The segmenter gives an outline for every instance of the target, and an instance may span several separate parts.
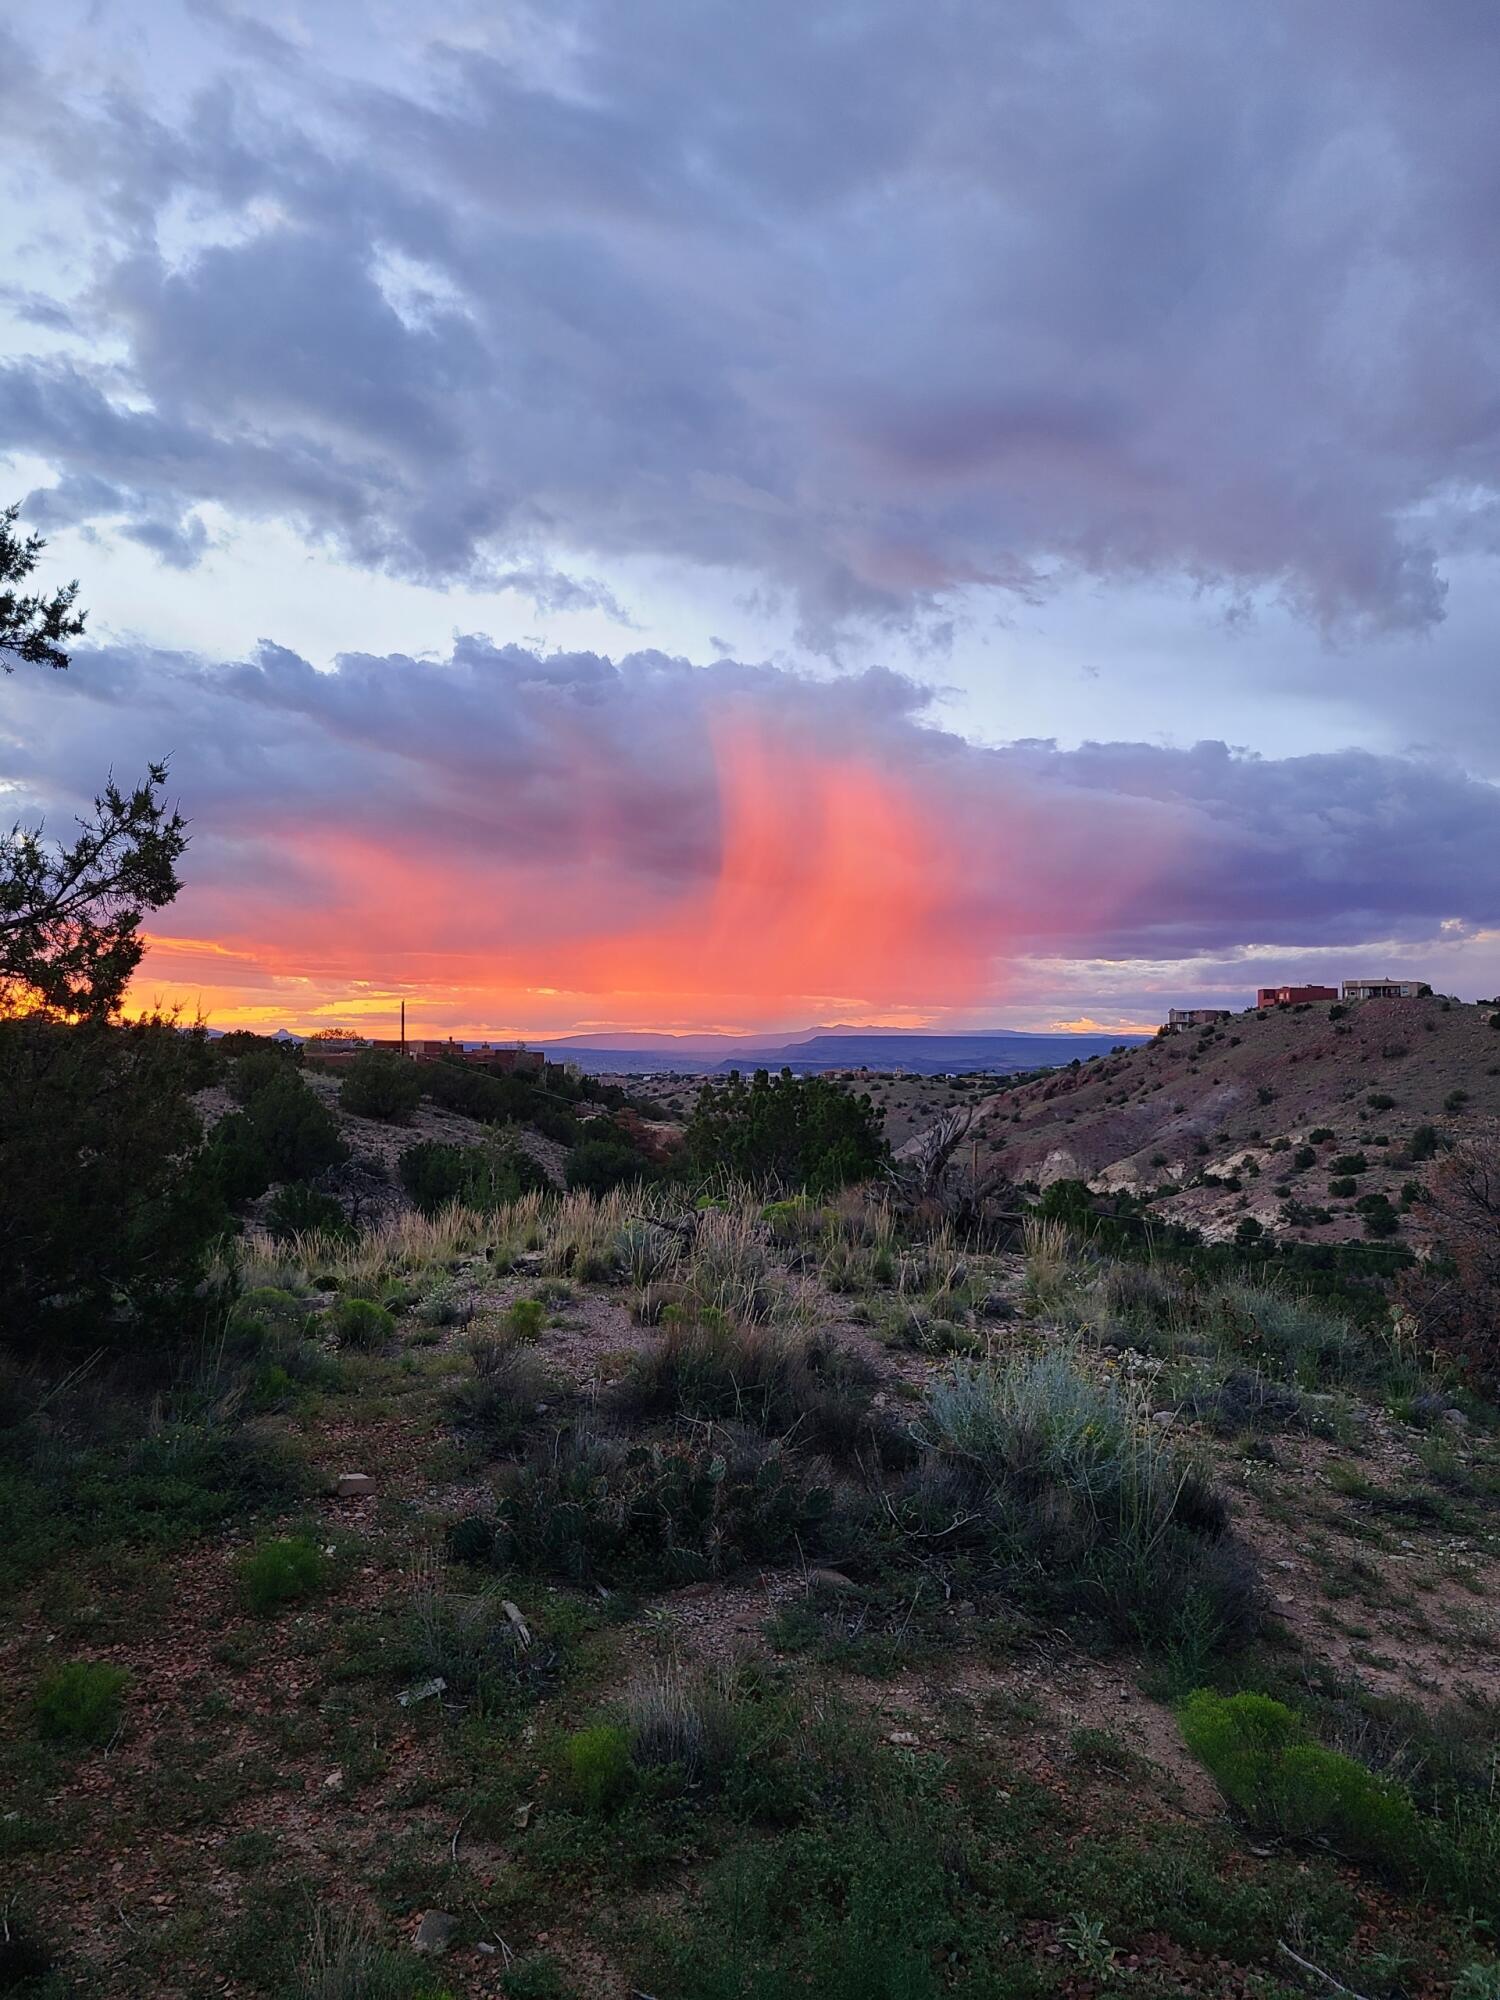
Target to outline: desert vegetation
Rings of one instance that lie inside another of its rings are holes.
[[[121,1320],[130,1365],[59,1368],[37,1341],[7,1350],[3,1435],[17,1706],[3,1745],[18,1991],[732,1996],[784,1990],[907,1996],[1101,1990],[1306,1993],[1317,1976],[1395,2000],[1415,1967],[1432,1990],[1484,1991],[1496,1914],[1488,1510],[1500,1481],[1488,1410],[1464,1356],[1425,1336],[1413,1303],[1312,1296],[1268,1271],[1126,1255],[1058,1212],[967,1235],[877,1177],[838,1194],[716,1178],[569,1191],[533,1187],[332,1228],[224,1230],[195,1249],[195,1317]],[[102,1895],[95,1857],[128,1836],[135,1878]]]

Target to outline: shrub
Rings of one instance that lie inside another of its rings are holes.
[[[156,1343],[202,1329],[201,1286],[210,1246],[225,1226],[224,1202],[210,1176],[192,1164],[202,1133],[192,1094],[202,1083],[203,1044],[164,1021],[117,1027],[68,1025],[28,1016],[0,1024],[0,1333],[0,1343],[22,1345],[78,1337],[91,1345]]]
[[[348,1158],[348,1150],[332,1114],[294,1069],[282,1064],[277,1074],[248,1101],[244,1115],[252,1139],[260,1146],[273,1181],[307,1180]]]
[[[1292,1167],[1298,1171],[1304,1171],[1314,1166],[1317,1161],[1317,1155],[1315,1149],[1310,1145],[1304,1145],[1296,1150],[1292,1159]]]
[[[1353,1178],[1337,1177],[1330,1180],[1328,1191],[1331,1199],[1345,1199],[1354,1197],[1357,1192],[1357,1183]]]
[[[1380,1092],[1368,1093],[1365,1101],[1368,1108],[1373,1110],[1384,1111],[1395,1108],[1397,1100],[1389,1094]]]
[[[1334,1129],[1324,1126],[1320,1126],[1312,1130],[1309,1134],[1309,1141],[1313,1146],[1333,1142],[1336,1137]]]
[[[493,1214],[527,1192],[548,1186],[546,1174],[518,1145],[501,1140],[485,1146],[461,1146],[431,1140],[418,1142],[404,1150],[398,1159],[398,1171],[403,1187],[416,1208],[429,1217],[456,1203],[484,1214]]]
[[[502,1587],[491,1584],[467,1594],[447,1587],[437,1569],[418,1574],[408,1607],[404,1642],[397,1667],[403,1678],[445,1680],[447,1696],[473,1705],[481,1714],[501,1712],[533,1697],[553,1677],[558,1661],[557,1651],[513,1616]]]
[[[796,1432],[834,1451],[852,1451],[868,1428],[872,1374],[858,1357],[824,1337],[810,1338],[763,1326],[739,1327],[708,1308],[693,1312],[670,1306],[663,1315],[665,1333],[655,1346],[636,1357],[616,1394],[619,1404],[638,1416],[677,1415],[744,1423],[766,1432]]]
[[[829,1489],[808,1483],[779,1445],[713,1434],[636,1444],[581,1426],[559,1433],[501,1485],[497,1554],[501,1561],[575,1581],[648,1586],[681,1584],[725,1573],[745,1562],[766,1561],[819,1548],[833,1512]]]
[[[78,1745],[95,1745],[108,1741],[119,1727],[122,1697],[131,1677],[126,1670],[102,1661],[68,1661],[49,1673],[39,1685],[33,1706],[39,1733],[49,1741]]]
[[[234,1112],[223,1117],[212,1128],[200,1162],[202,1172],[227,1206],[237,1207],[263,1194],[272,1180],[272,1168],[266,1149],[245,1112]]]
[[[452,1408],[457,1419],[478,1431],[489,1448],[500,1453],[514,1449],[536,1425],[540,1405],[554,1392],[552,1383],[534,1355],[511,1341],[479,1340],[469,1350],[473,1374],[453,1391]]]
[[[540,1339],[546,1324],[546,1308],[543,1302],[533,1297],[514,1300],[505,1314],[504,1327],[509,1339],[520,1344],[533,1344]]]
[[[238,1571],[240,1586],[248,1607],[257,1614],[268,1614],[288,1604],[307,1600],[325,1589],[329,1563],[319,1547],[308,1538],[299,1536],[269,1540],[241,1560]]]
[[[739,1752],[742,1732],[728,1684],[722,1676],[690,1682],[677,1670],[657,1668],[628,1691],[624,1708],[624,1724],[628,1737],[632,1765],[637,1769],[677,1773],[684,1782],[697,1786],[714,1784],[726,1774]]]
[[[1317,1388],[1357,1375],[1366,1352],[1350,1323],[1330,1307],[1276,1286],[1233,1281],[1216,1286],[1202,1296],[1203,1330],[1217,1343],[1306,1388]]]
[[[395,1330],[393,1314],[386,1308],[368,1299],[357,1297],[343,1297],[336,1301],[326,1315],[328,1326],[337,1345],[367,1351],[383,1346],[393,1338]]]
[[[632,1773],[629,1736],[624,1728],[611,1724],[597,1724],[570,1735],[564,1747],[564,1760],[571,1790],[586,1810],[602,1815],[614,1811],[630,1788]]]
[[[319,1909],[314,1915],[310,1944],[289,1992],[289,2000],[451,2000],[446,1991],[434,1983],[430,1970],[414,1957],[388,1949],[356,1916]]]
[[[564,1172],[566,1186],[571,1190],[580,1190],[600,1194],[642,1178],[648,1170],[647,1162],[629,1141],[612,1129],[610,1137],[585,1136],[573,1146],[566,1158]]]
[[[1429,1848],[1427,1832],[1405,1788],[1349,1757],[1315,1743],[1304,1721],[1290,1708],[1266,1696],[1248,1692],[1226,1697],[1200,1688],[1181,1705],[1180,1722],[1187,1745],[1207,1767],[1226,1797],[1253,1827],[1300,1840],[1324,1839],[1345,1853],[1374,1864],[1400,1880],[1422,1875]]]
[[[1397,1284],[1403,1303],[1417,1315],[1423,1337],[1486,1395],[1500,1390],[1500,1208],[1500,1143],[1475,1139],[1451,1150],[1434,1173],[1424,1204],[1444,1251],[1444,1262],[1435,1261],[1403,1273]]]
[[[347,1113],[394,1124],[408,1124],[422,1096],[423,1082],[420,1069],[414,1062],[396,1053],[372,1049],[359,1053],[342,1076],[339,1097],[340,1105]]]
[[[1469,1093],[1462,1089],[1455,1089],[1445,1096],[1443,1106],[1444,1110],[1450,1113],[1459,1112],[1469,1101]]]
[[[341,1204],[331,1196],[313,1188],[306,1181],[292,1181],[279,1187],[265,1210],[265,1226],[275,1242],[286,1242],[297,1236],[317,1231],[330,1238],[350,1239],[355,1232]]]
[[[1400,1219],[1388,1196],[1383,1193],[1372,1193],[1360,1198],[1356,1205],[1363,1216],[1365,1233],[1372,1238],[1386,1238],[1399,1232]]]
[[[1249,1636],[1259,1619],[1257,1593],[1248,1563],[1226,1539],[1227,1503],[1199,1468],[1164,1441],[1138,1396],[1114,1383],[1097,1383],[1063,1350],[996,1363],[959,1363],[929,1390],[924,1436],[932,1454],[906,1481],[893,1505],[900,1532],[921,1540],[935,1531],[947,1544],[963,1522],[965,1534],[999,1566],[999,1578],[1046,1603],[1101,1618],[1117,1632],[1160,1650],[1201,1656]]]
[[[1339,1155],[1329,1163],[1329,1174],[1348,1177],[1363,1174],[1367,1169],[1367,1159],[1363,1151]]]
[[[685,1134],[685,1151],[692,1164],[707,1172],[735,1174],[758,1185],[773,1183],[821,1194],[872,1175],[888,1153],[880,1133],[881,1115],[867,1094],[856,1095],[826,1077],[797,1078],[786,1068],[776,1078],[759,1069],[748,1084],[736,1070],[725,1082],[702,1086]]]

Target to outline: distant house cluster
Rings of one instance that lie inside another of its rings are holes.
[[[1421,980],[1362,979],[1343,980],[1341,987],[1285,984],[1257,988],[1255,1006],[1257,1010],[1308,1005],[1319,1002],[1355,1003],[1373,999],[1401,999],[1421,997],[1431,992],[1430,986]],[[1225,1008],[1171,1008],[1162,1033],[1182,1033],[1213,1026],[1232,1018],[1232,1010]]]
[[[305,1044],[305,1054],[323,1066],[344,1068],[369,1049],[397,1055],[421,1063],[455,1059],[491,1073],[541,1077],[548,1066],[544,1052],[515,1045],[466,1045],[453,1039],[329,1037],[323,1036]]]

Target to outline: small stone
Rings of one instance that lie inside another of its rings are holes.
[[[457,1927],[457,1919],[449,1913],[438,1911],[427,1911],[422,1917],[413,1940],[413,1951],[438,1955],[446,1950]]]
[[[908,1730],[896,1730],[888,1733],[887,1741],[895,1746],[912,1748],[919,1747],[919,1738],[915,1733]]]
[[[346,1472],[338,1475],[335,1488],[335,1497],[342,1498],[362,1497],[373,1491],[374,1482],[370,1475],[356,1472]]]
[[[1470,1420],[1466,1413],[1456,1408],[1448,1408],[1443,1413],[1445,1421],[1451,1426],[1463,1429],[1469,1426]]]
[[[842,1571],[829,1567],[816,1567],[807,1572],[807,1581],[810,1587],[840,1592],[854,1592],[859,1587]]]
[[[415,1684],[399,1692],[397,1698],[399,1705],[406,1707],[425,1700],[439,1696],[446,1690],[446,1680],[440,1676]]]
[[[1158,1410],[1153,1413],[1152,1422],[1160,1427],[1169,1426],[1174,1420],[1174,1412],[1167,1410]]]
[[[324,1789],[331,1791],[341,1791],[344,1784],[344,1772],[340,1769],[336,1769],[327,1776],[324,1781]]]

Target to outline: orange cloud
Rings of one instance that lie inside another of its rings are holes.
[[[799,740],[795,729],[734,707],[709,723],[718,817],[717,850],[706,870],[664,888],[644,885],[620,864],[603,785],[580,787],[580,856],[569,863],[437,846],[415,821],[384,839],[331,827],[303,847],[272,831],[266,842],[291,851],[310,886],[306,899],[280,904],[266,892],[243,891],[221,912],[222,934],[213,939],[155,936],[133,990],[138,1003],[176,1003],[223,1026],[281,1023],[293,1028],[388,1018],[404,996],[422,1024],[454,1033],[536,1033],[565,1030],[583,1017],[607,1018],[619,1026],[761,1026],[837,1018],[920,1024],[935,1011],[971,1003],[984,986],[992,937],[982,943],[954,900],[964,862],[952,827],[918,786],[866,749],[840,754]]]

